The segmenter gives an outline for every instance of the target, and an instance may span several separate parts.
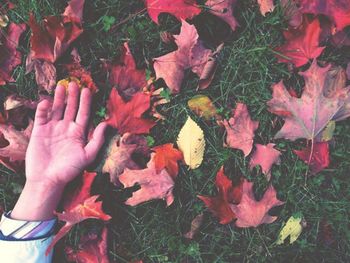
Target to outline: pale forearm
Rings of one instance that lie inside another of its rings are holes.
[[[64,189],[64,185],[55,185],[47,183],[41,182],[35,182],[35,183],[27,181],[19,198],[11,214],[11,218],[21,220],[33,221],[53,219],[54,213],[61,198]]]

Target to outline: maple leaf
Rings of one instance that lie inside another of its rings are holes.
[[[79,223],[87,219],[99,219],[104,221],[108,221],[111,217],[103,212],[102,207],[102,201],[96,201],[99,197],[97,194],[86,199],[81,203],[76,206],[70,210],[62,213],[56,213],[58,220],[66,222],[63,226],[54,237],[52,242],[46,250],[46,254],[49,254],[54,245],[71,230],[75,224]]]
[[[79,53],[78,53],[77,49],[74,48],[71,53],[71,62],[67,64],[64,65],[65,70],[66,68],[67,73],[70,78],[76,78],[79,82],[79,86],[83,88],[88,88],[92,93],[96,93],[98,90],[98,88],[92,78],[91,73],[87,70],[80,64],[81,60]]]
[[[104,67],[108,70],[109,74],[109,81],[112,86],[115,87],[124,98],[131,98],[135,93],[140,91],[148,85],[146,79],[146,73],[144,69],[137,69],[136,63],[127,42],[125,42],[121,50],[120,56],[117,61],[109,62],[104,62]]]
[[[328,85],[328,76],[333,73],[330,71],[331,65],[323,68],[318,66],[316,59],[307,71],[300,73],[305,78],[305,87],[301,97],[297,98],[291,96],[285,87],[282,82],[273,85],[273,98],[267,103],[269,111],[282,117],[285,121],[281,130],[276,134],[275,138],[285,138],[293,141],[299,138],[304,138],[308,140],[312,140],[321,133],[331,120],[337,121],[342,120],[350,116],[350,102],[349,87]],[[328,90],[331,86],[334,90]]]
[[[345,27],[350,25],[350,2],[346,0],[333,0],[329,1],[319,0],[298,0],[300,7],[302,13],[311,13],[316,15],[321,14],[328,16],[336,26],[339,32],[345,28]]]
[[[281,152],[277,150],[273,147],[276,145],[272,143],[266,144],[268,145],[255,144],[256,149],[251,158],[250,161],[249,165],[252,170],[255,166],[260,165],[263,173],[266,175],[268,180],[270,180],[271,176],[271,169],[273,164],[279,164],[280,162],[280,158]]]
[[[169,174],[170,175],[175,179],[178,173],[179,168],[178,167],[178,161],[183,160],[183,156],[182,152],[174,148],[173,144],[169,143],[161,145],[152,148],[152,149],[155,153],[154,160],[157,173],[159,173],[165,168]]]
[[[242,181],[237,185],[233,187],[232,181],[228,179],[224,173],[224,169],[225,168],[221,167],[216,176],[215,183],[218,192],[217,196],[213,197],[207,197],[199,195],[198,194],[198,198],[202,200],[208,208],[213,214],[213,215],[219,219],[220,224],[227,224],[237,217],[231,208],[231,204],[239,203],[241,199],[242,193]]]
[[[149,130],[155,125],[154,121],[142,118],[142,116],[150,107],[150,95],[145,93],[139,92],[134,95],[129,102],[124,102],[124,101],[116,89],[112,89],[110,95],[109,99],[107,103],[108,116],[107,123],[114,128],[118,129],[119,134],[123,134],[127,132],[138,134],[149,133]]]
[[[320,47],[319,42],[321,31],[320,23],[318,18],[309,21],[305,16],[304,21],[302,25],[295,29],[290,27],[289,30],[283,32],[286,40],[285,44],[276,48],[275,50],[283,55],[283,57],[280,55],[276,55],[280,63],[293,63],[297,67],[303,66],[308,63],[310,59],[313,59],[319,57],[323,51],[325,47]]]
[[[69,261],[73,261],[77,263],[109,263],[108,255],[107,242],[107,229],[108,228],[104,227],[100,237],[93,233],[89,233],[81,238],[79,245],[79,250],[75,251],[68,246],[65,250],[66,254]]]
[[[14,127],[10,125],[0,124],[0,163],[1,163],[8,168],[16,172],[23,170],[26,151],[28,146],[29,141],[33,126],[33,121],[30,121],[26,129],[22,131],[17,131]]]
[[[260,11],[263,16],[266,16],[266,13],[271,12],[273,11],[275,7],[274,2],[273,0],[257,0],[260,7]]]
[[[141,136],[135,135],[129,133],[125,133],[121,138],[119,135],[114,136],[111,141],[107,151],[107,157],[104,163],[102,170],[103,173],[109,173],[110,177],[110,181],[115,184],[119,184],[119,175],[123,173],[126,168],[133,170],[141,169],[140,165],[137,164],[132,158],[133,153],[141,152],[145,155],[148,155],[149,150],[147,144],[147,142],[145,138]]]
[[[154,66],[153,64],[157,79],[163,78],[172,93],[177,93],[180,91],[182,82],[184,78],[184,74],[185,70],[190,69],[202,79],[204,79],[202,75],[207,64],[212,64],[212,58],[218,51],[214,52],[205,48],[199,38],[196,28],[192,25],[188,24],[186,21],[182,20],[182,25],[180,34],[174,36],[178,49],[172,52],[157,58],[154,58]],[[206,76],[206,80],[210,82],[211,76]],[[206,83],[201,88],[206,88],[210,84]],[[215,70],[210,73],[214,74]]]
[[[1,31],[0,42],[1,40],[0,51],[0,86],[4,85],[8,82],[13,82],[14,80],[12,76],[12,71],[21,63],[22,55],[17,49],[20,37],[26,28],[26,24],[20,24],[10,23],[8,27],[7,34]]]
[[[252,149],[253,145],[254,132],[255,132],[259,125],[259,121],[252,121],[251,119],[246,105],[242,103],[237,103],[236,109],[232,111],[234,116],[227,120],[223,120],[223,124],[226,130],[227,135],[224,146],[236,149],[242,150],[245,156],[249,155]]]
[[[83,32],[82,25],[82,8],[85,0],[71,0],[62,15],[58,16],[49,16],[44,18],[42,27],[36,22],[34,16],[30,14],[29,24],[32,31],[32,35],[30,40],[31,44],[32,59],[42,59],[47,61],[53,63],[64,53],[72,42],[77,39],[79,35]]]
[[[329,166],[330,162],[329,151],[329,142],[315,142],[310,144],[308,147],[301,150],[294,150],[294,153],[310,167],[311,173],[315,174],[318,173]]]
[[[242,195],[240,203],[237,205],[231,205],[231,209],[236,216],[237,217],[236,226],[244,228],[249,227],[256,227],[262,224],[268,224],[274,222],[277,218],[277,216],[269,216],[268,211],[272,208],[283,204],[285,203],[277,199],[276,192],[273,186],[271,184],[264,194],[261,200],[256,201],[253,191],[253,183],[244,180],[242,188]]]
[[[150,200],[157,199],[165,199],[167,206],[171,205],[174,201],[174,197],[172,192],[174,185],[173,178],[169,174],[165,168],[159,173],[157,173],[154,158],[155,154],[153,153],[150,160],[147,165],[147,168],[140,170],[131,170],[126,168],[119,178],[120,182],[126,187],[131,187],[138,183],[141,188],[133,193],[131,197],[124,203],[128,205],[135,206],[139,204]]]
[[[238,21],[234,18],[233,13],[233,9],[237,2],[237,0],[209,0],[205,3],[208,8],[209,8],[209,12],[214,15],[219,17],[229,25],[233,31],[235,30],[238,25]]]
[[[196,2],[196,0],[146,0],[145,3],[150,17],[155,23],[159,24],[158,16],[162,13],[168,13],[174,16],[180,20],[186,19],[190,19],[199,14],[201,11]]]

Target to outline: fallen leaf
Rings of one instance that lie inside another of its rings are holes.
[[[9,23],[9,19],[7,15],[6,14],[2,14],[1,16],[0,14],[0,27],[4,28],[7,27],[8,23]]]
[[[350,25],[350,2],[345,0],[333,0],[329,1],[319,0],[298,0],[298,4],[300,5],[300,11],[303,13],[310,13],[316,15],[321,14],[329,17],[336,26],[338,31],[342,30],[346,27]]]
[[[279,245],[284,243],[285,239],[289,237],[289,244],[293,243],[297,240],[301,233],[303,228],[301,224],[302,218],[302,217],[301,213],[296,213],[290,217],[281,230],[279,234],[277,239],[276,244]]]
[[[241,202],[237,205],[231,205],[232,210],[235,214],[237,218],[235,225],[242,228],[251,227],[256,227],[262,224],[268,224],[274,222],[277,218],[277,216],[269,216],[268,211],[272,208],[283,204],[285,203],[277,199],[276,192],[273,186],[271,184],[264,194],[261,200],[256,201],[253,191],[253,183],[244,180],[243,184]]]
[[[179,148],[182,152],[184,156],[184,160],[186,164],[191,168],[189,169],[194,169],[198,168],[201,164],[203,160],[204,153],[205,147],[205,143],[204,134],[201,128],[188,116],[187,120],[184,125],[180,131],[179,136],[178,134],[177,144]]]
[[[263,16],[266,16],[266,13],[268,13],[273,11],[275,7],[274,2],[273,0],[257,0],[260,7],[260,11]]]
[[[14,127],[10,125],[0,124],[0,163],[1,163],[8,168],[16,172],[23,170],[24,166],[25,156],[29,141],[33,126],[33,121],[30,121],[27,128],[25,130],[21,131],[16,130]]]
[[[70,262],[83,263],[109,263],[108,255],[107,240],[107,229],[105,226],[102,231],[100,238],[95,234],[89,233],[81,238],[79,245],[79,249],[75,252],[72,248],[68,247],[65,250],[67,258]]]
[[[300,138],[304,138],[308,140],[312,140],[322,132],[331,120],[337,121],[345,119],[350,116],[350,100],[349,89],[342,86],[337,86],[333,91],[329,92],[326,81],[331,65],[324,68],[318,66],[316,59],[307,71],[300,73],[305,78],[305,87],[303,92],[301,98],[296,98],[291,96],[285,87],[282,82],[273,85],[273,98],[268,103],[269,111],[282,117],[285,121],[281,130],[276,134],[275,138],[285,138],[293,141]],[[327,97],[323,93],[328,93]]]
[[[4,85],[8,82],[13,82],[15,81],[12,76],[12,72],[21,62],[22,58],[22,54],[17,49],[20,37],[26,28],[26,24],[20,24],[10,23],[8,27],[7,32],[3,32],[3,29],[0,29],[1,33],[0,39],[1,43],[0,48],[0,86]]]
[[[105,173],[109,173],[110,181],[116,185],[120,183],[118,177],[123,173],[126,168],[133,170],[141,169],[140,165],[135,162],[132,157],[133,154],[140,151],[144,153],[148,151],[147,140],[143,137],[138,135],[134,135],[129,133],[125,133],[121,138],[119,135],[114,136],[111,141],[107,150],[107,157],[103,165],[102,172]]]
[[[318,173],[329,166],[330,162],[329,151],[329,143],[327,142],[315,142],[312,144],[311,142],[308,147],[301,150],[294,150],[294,153],[302,160],[307,164],[308,164],[312,173],[314,174]]]
[[[109,73],[109,81],[112,86],[116,88],[123,97],[128,99],[132,97],[136,93],[143,90],[148,85],[146,79],[146,73],[144,69],[138,69],[135,61],[127,42],[125,42],[123,47],[122,47],[120,56],[117,61],[109,62],[105,62],[105,66]]]
[[[233,10],[237,2],[237,0],[209,0],[205,3],[208,8],[209,8],[209,12],[214,15],[221,18],[224,21],[230,26],[233,31],[235,30],[238,25],[238,21],[234,18],[233,14]]]
[[[336,122],[334,121],[330,121],[320,135],[321,135],[319,141],[322,142],[327,142],[331,140],[332,140],[333,136],[336,126]]]
[[[191,223],[191,227],[189,231],[183,235],[185,238],[189,239],[193,239],[195,235],[196,235],[200,228],[203,222],[204,216],[203,212],[194,218]]]
[[[99,196],[95,195],[84,200],[84,201],[68,211],[64,211],[63,213],[56,213],[58,220],[66,222],[63,226],[54,237],[52,243],[48,247],[46,251],[46,255],[48,255],[58,241],[66,235],[73,227],[75,225],[87,219],[99,219],[105,221],[111,220],[111,217],[103,212],[102,207],[102,201],[96,201]]]
[[[174,16],[179,20],[190,19],[198,15],[201,11],[195,0],[160,0],[162,1],[156,0],[146,0],[145,3],[150,17],[155,23],[159,24],[158,16],[162,13],[166,13],[170,14]]]
[[[277,54],[278,62],[283,63],[293,63],[296,67],[300,67],[308,63],[310,59],[313,59],[319,57],[323,51],[325,47],[320,47],[319,42],[321,31],[320,23],[317,17],[316,19],[310,20],[305,17],[304,18],[302,25],[295,29],[290,27],[287,31],[283,31],[285,39],[285,44],[276,48],[275,51],[282,54],[283,56]]]
[[[164,169],[166,169],[170,176],[171,175],[174,180],[177,176],[179,168],[178,165],[178,161],[180,161],[183,159],[183,155],[181,151],[177,150],[171,143],[167,143],[167,144],[160,145],[152,148],[152,149],[155,153],[154,160],[157,173],[159,173]]]
[[[164,168],[160,173],[157,173],[154,158],[154,154],[155,153],[151,154],[151,159],[148,163],[146,169],[138,170],[131,170],[126,168],[123,173],[119,177],[120,182],[126,187],[133,187],[136,183],[140,185],[141,188],[133,193],[131,197],[124,203],[131,206],[135,206],[141,203],[155,199],[165,199],[167,206],[171,205],[174,201],[174,197],[172,192],[174,185],[173,179]]]
[[[280,158],[281,152],[277,150],[273,147],[276,145],[272,143],[266,144],[268,145],[255,144],[256,149],[251,158],[249,163],[250,169],[253,169],[255,166],[260,165],[263,173],[266,175],[268,180],[270,180],[271,176],[271,169],[273,164],[279,164],[280,162]]]
[[[224,146],[236,149],[242,150],[245,156],[245,157],[249,155],[252,149],[253,145],[254,133],[257,129],[259,125],[259,121],[254,121],[251,119],[246,105],[242,103],[237,103],[236,109],[232,111],[233,115],[229,120],[223,120],[223,124],[226,130],[227,134]]]
[[[324,218],[323,218],[320,223],[319,226],[319,230],[317,238],[319,242],[320,242],[327,247],[329,247],[333,245],[336,241],[334,233],[334,230],[331,223]]]
[[[71,0],[62,15],[58,16],[49,16],[44,18],[43,23],[43,27],[39,25],[32,14],[30,16],[29,23],[32,33],[30,41],[31,45],[32,59],[42,59],[48,62],[54,63],[67,49],[72,42],[78,38],[83,31],[82,26],[82,15],[84,0]]]
[[[220,224],[227,224],[237,217],[231,208],[231,204],[236,204],[240,202],[242,194],[242,181],[237,185],[233,187],[232,181],[228,179],[224,173],[223,166],[217,174],[215,181],[215,186],[216,184],[218,194],[214,197],[207,197],[199,195],[198,198],[202,200],[208,208],[213,214],[213,215],[219,219]]]
[[[150,108],[150,95],[140,92],[136,93],[131,99],[130,101],[126,102],[121,97],[116,89],[112,89],[110,95],[108,102],[107,101],[108,118],[106,121],[109,125],[117,129],[120,135],[122,135],[127,132],[137,134],[149,133],[149,130],[156,124],[153,120],[145,119],[141,116]]]
[[[205,48],[199,38],[196,28],[192,25],[188,24],[186,21],[182,20],[182,25],[180,34],[174,36],[178,49],[160,57],[154,59],[154,66],[153,64],[157,79],[162,78],[173,94],[180,91],[182,82],[184,78],[184,74],[185,70],[190,69],[201,78],[207,63],[212,64],[213,55],[217,53]],[[213,78],[210,76],[206,76],[206,80]],[[210,84],[206,83],[203,87],[204,88]],[[211,73],[214,74],[215,70]]]
[[[347,66],[346,72],[348,80],[350,80],[350,61]]]
[[[215,106],[209,97],[204,95],[196,95],[187,102],[188,106],[197,116],[202,117],[206,120],[209,121],[214,118],[218,119],[220,118],[217,112],[217,110]]]

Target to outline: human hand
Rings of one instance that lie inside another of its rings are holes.
[[[60,198],[65,185],[82,172],[84,168],[92,162],[95,158],[104,141],[104,132],[107,125],[101,122],[96,128],[92,139],[86,144],[86,137],[91,105],[91,94],[89,89],[85,88],[80,93],[79,88],[76,83],[72,82],[68,86],[68,92],[67,105],[65,104],[66,96],[66,90],[64,86],[58,85],[56,89],[53,104],[46,100],[41,101],[37,108],[33,129],[26,154],[26,184],[16,205],[11,214],[14,219],[31,220],[43,220],[52,217]]]

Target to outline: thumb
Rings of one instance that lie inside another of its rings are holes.
[[[107,127],[107,123],[106,122],[102,122],[96,127],[93,133],[93,137],[92,138],[85,147],[85,150],[86,158],[88,162],[89,163],[93,162],[97,155],[104,142],[104,133]]]

